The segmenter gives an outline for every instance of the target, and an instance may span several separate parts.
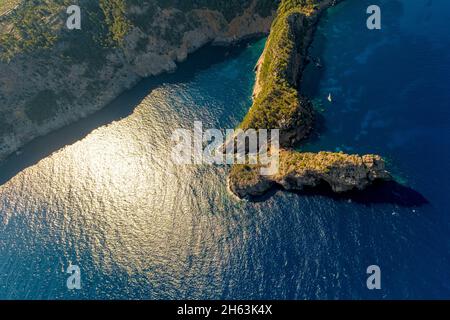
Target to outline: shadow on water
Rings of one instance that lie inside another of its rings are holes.
[[[314,115],[314,123],[313,127],[311,131],[306,138],[295,145],[295,149],[300,151],[305,144],[310,144],[319,143],[321,140],[321,136],[325,133],[326,133],[328,129],[326,120],[323,114],[320,113],[315,110]]]
[[[421,194],[413,189],[393,181],[386,182],[377,182],[364,190],[341,193],[334,193],[329,186],[325,183],[313,188],[307,188],[302,191],[286,191],[280,187],[273,188],[270,192],[263,196],[252,199],[255,202],[261,202],[265,201],[280,191],[292,193],[302,197],[308,197],[321,196],[330,198],[336,201],[357,203],[368,206],[375,204],[390,204],[408,208],[420,207],[429,204],[429,201]]]
[[[146,78],[140,81],[137,85],[121,94],[114,100],[104,108],[74,123],[52,132],[44,136],[36,138],[22,148],[19,153],[12,154],[0,164],[0,185],[3,185],[20,172],[28,167],[32,166],[57,151],[82,139],[94,130],[111,122],[120,120],[132,114],[133,111],[151,91],[165,84],[174,84],[185,83],[191,80],[200,72],[216,64],[220,63],[238,56],[244,51],[248,44],[259,39],[250,39],[229,47],[208,45],[191,54],[186,61],[179,63],[176,72],[163,74],[158,76]]]

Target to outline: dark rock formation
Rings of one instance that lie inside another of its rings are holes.
[[[366,155],[362,156],[354,155],[347,155],[343,153],[319,152],[321,153],[303,153],[285,150],[280,150],[280,164],[279,171],[276,175],[270,176],[266,176],[260,175],[260,166],[250,166],[242,165],[234,166],[228,180],[229,187],[231,191],[241,198],[249,198],[261,196],[276,185],[281,187],[286,190],[302,190],[307,187],[315,187],[323,183],[327,183],[334,192],[340,193],[355,190],[362,190],[376,180],[388,180],[391,178],[385,167],[385,162],[380,156],[374,155]]]

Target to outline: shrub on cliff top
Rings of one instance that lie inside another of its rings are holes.
[[[16,11],[6,18],[5,24],[12,26],[9,32],[0,35],[0,60],[8,61],[18,54],[48,49],[53,47],[55,43],[66,43],[71,42],[68,46],[73,47],[78,45],[85,48],[88,44],[92,52],[100,48],[107,48],[120,47],[125,36],[134,25],[151,34],[155,30],[147,28],[158,8],[174,8],[186,13],[194,9],[209,9],[221,12],[228,21],[241,14],[255,2],[255,11],[264,16],[268,15],[280,0],[74,0],[28,0],[22,2]],[[64,27],[67,7],[73,4],[81,5],[82,10],[83,32],[79,32],[75,35],[76,31],[68,32]],[[185,30],[178,30],[179,21],[174,21],[162,35],[171,39],[172,43],[179,41]],[[129,13],[129,8],[133,5],[137,5],[148,9],[144,14]]]

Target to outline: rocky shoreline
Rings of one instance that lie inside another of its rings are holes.
[[[328,184],[334,192],[340,193],[350,191],[355,189],[362,190],[377,180],[390,180],[392,176],[386,171],[384,159],[377,155],[349,155],[342,153],[323,152],[315,153],[304,153],[291,149],[301,141],[306,139],[314,124],[314,111],[311,103],[308,98],[301,96],[298,92],[298,86],[307,62],[308,50],[312,42],[314,33],[321,15],[329,7],[340,2],[333,0],[324,0],[313,10],[305,11],[293,9],[287,12],[279,11],[264,51],[256,66],[256,79],[253,96],[254,102],[241,127],[245,129],[250,128],[280,128],[280,160],[278,173],[271,176],[264,176],[260,174],[260,165],[235,165],[231,168],[228,178],[228,189],[239,198],[251,199],[262,196],[275,186],[279,186],[286,190],[302,190],[307,187],[315,187],[323,183]],[[291,45],[284,61],[280,62],[273,58],[277,54],[277,50],[281,50],[286,47],[286,43]],[[277,94],[285,97],[277,107],[273,112],[273,103]],[[271,113],[276,115],[284,112],[288,115],[284,117],[276,117],[268,119],[267,114]],[[292,97],[293,89],[297,92],[296,97],[287,103],[286,97]],[[283,0],[281,6],[287,8],[292,0]],[[284,29],[278,25],[284,23]],[[263,78],[273,77],[275,80]],[[285,42],[287,38],[291,43]],[[280,36],[280,32],[286,33]]]
[[[262,17],[255,11],[258,0],[254,0],[243,12],[229,21],[220,12],[207,9],[196,9],[188,12],[184,12],[175,8],[159,8],[145,26],[132,25],[120,48],[114,48],[108,51],[102,61],[71,61],[62,56],[71,44],[65,43],[56,43],[52,48],[38,51],[18,54],[9,61],[0,61],[0,130],[0,162],[33,139],[70,124],[95,112],[106,106],[124,91],[132,87],[144,78],[174,71],[179,63],[185,61],[189,54],[208,44],[227,46],[254,36],[268,35],[275,13]],[[52,27],[55,34],[63,32],[65,15],[56,15],[51,19],[56,26]],[[150,8],[134,6],[129,9],[131,14],[145,16]],[[166,36],[156,35],[154,30],[162,30],[167,33],[174,32],[170,37]],[[11,30],[7,21],[0,23],[0,30]],[[173,19],[180,19],[178,26],[173,26]],[[81,50],[95,50],[92,48],[81,48]],[[195,24],[191,21],[195,16]],[[143,28],[149,31],[144,33]]]
[[[383,160],[380,156],[374,155],[349,155],[342,153],[323,152],[315,153],[303,153],[284,149],[280,151],[280,170],[276,175],[270,176],[262,176],[256,171],[244,166],[237,166],[232,169],[238,171],[230,175],[228,183],[229,189],[240,198],[245,198],[250,199],[262,196],[276,186],[278,186],[289,191],[301,191],[307,188],[317,187],[324,183],[328,184],[333,192],[340,193],[356,190],[362,190],[377,180],[390,180],[390,175],[385,169],[385,165]],[[238,177],[242,177],[243,173],[247,177],[244,179],[235,179]]]

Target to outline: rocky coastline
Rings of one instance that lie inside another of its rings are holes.
[[[0,162],[33,139],[65,126],[98,111],[107,105],[124,91],[132,87],[144,78],[173,71],[177,68],[177,64],[186,60],[189,54],[208,44],[228,46],[255,36],[268,34],[276,12],[262,16],[256,11],[259,0],[254,0],[240,13],[236,12],[235,17],[231,18],[216,10],[206,9],[194,9],[186,12],[176,8],[150,8],[146,6],[132,5],[128,10],[128,14],[137,17],[137,22],[132,22],[120,46],[114,46],[106,50],[83,43],[81,38],[80,48],[75,48],[67,41],[56,42],[52,47],[16,54],[8,61],[0,61]],[[66,17],[64,8],[56,8],[58,12],[48,18],[52,35],[64,34],[64,22]],[[8,34],[13,29],[9,20],[14,18],[9,16],[0,22],[0,33]],[[66,57],[68,49],[75,51],[80,50],[81,57],[74,59]],[[8,46],[0,40],[0,53]],[[23,14],[20,7],[14,14],[19,15]],[[94,58],[104,51],[102,59]],[[144,21],[148,15],[152,18]]]
[[[259,165],[233,165],[228,176],[228,189],[239,198],[253,199],[263,195],[276,186],[289,190],[300,190],[326,183],[334,192],[339,193],[355,190],[362,190],[377,180],[390,180],[392,176],[386,171],[384,159],[377,155],[350,155],[330,152],[308,153],[297,151],[293,149],[301,141],[307,138],[314,125],[314,110],[309,99],[298,92],[298,86],[306,65],[308,53],[318,21],[325,10],[340,1],[328,0],[321,1],[315,8],[286,9],[293,0],[283,0],[269,36],[265,49],[256,66],[256,79],[253,96],[254,102],[241,126],[242,129],[255,128],[280,129],[279,171],[270,177],[261,175]],[[285,53],[284,60],[277,59],[277,52],[286,47],[290,48]],[[274,101],[279,103],[274,109],[273,105]],[[268,114],[274,114],[270,119]],[[283,98],[277,100],[278,95]],[[294,90],[297,94],[293,95]]]
[[[312,5],[303,0],[281,0],[278,11],[260,16],[257,7],[261,0],[253,0],[248,7],[231,18],[216,10],[206,9],[194,9],[186,12],[173,7],[157,8],[135,5],[128,8],[128,14],[140,18],[131,23],[120,44],[105,50],[90,42],[93,47],[83,47],[79,52],[70,41],[58,41],[48,48],[18,53],[8,60],[0,60],[0,162],[31,140],[74,122],[104,107],[124,91],[138,83],[143,78],[172,71],[193,52],[207,44],[230,45],[257,35],[270,34],[265,49],[256,67],[256,79],[253,96],[254,102],[240,126],[241,129],[280,129],[280,170],[275,176],[261,176],[257,166],[235,165],[231,169],[228,179],[229,189],[240,198],[249,198],[262,195],[277,184],[288,190],[297,190],[327,182],[335,192],[363,189],[373,181],[391,179],[380,156],[372,155],[363,156],[321,152],[316,154],[298,152],[293,149],[298,143],[307,138],[314,126],[314,109],[309,99],[301,95],[298,88],[304,69],[308,62],[308,50],[321,15],[330,6],[337,4],[338,0],[321,0]],[[64,33],[64,16],[58,6],[56,13],[48,18],[51,33]],[[9,20],[22,13],[20,5],[15,12],[0,22],[0,31],[5,35],[14,31]],[[0,42],[0,56],[7,48],[7,42]],[[69,48],[82,56],[67,54]],[[150,20],[143,21],[142,17],[147,17],[154,8]]]
[[[342,153],[323,152],[315,153],[304,153],[285,149],[280,150],[280,169],[278,173],[272,176],[264,176],[259,174],[259,171],[244,165],[238,165],[233,168],[229,178],[229,188],[237,197],[250,199],[262,196],[274,187],[277,186],[289,191],[301,191],[307,188],[318,187],[324,183],[328,185],[333,192],[340,193],[356,190],[362,190],[377,180],[390,180],[390,175],[385,169],[385,164],[382,158],[377,155],[349,155]],[[245,179],[241,178],[245,175]]]

